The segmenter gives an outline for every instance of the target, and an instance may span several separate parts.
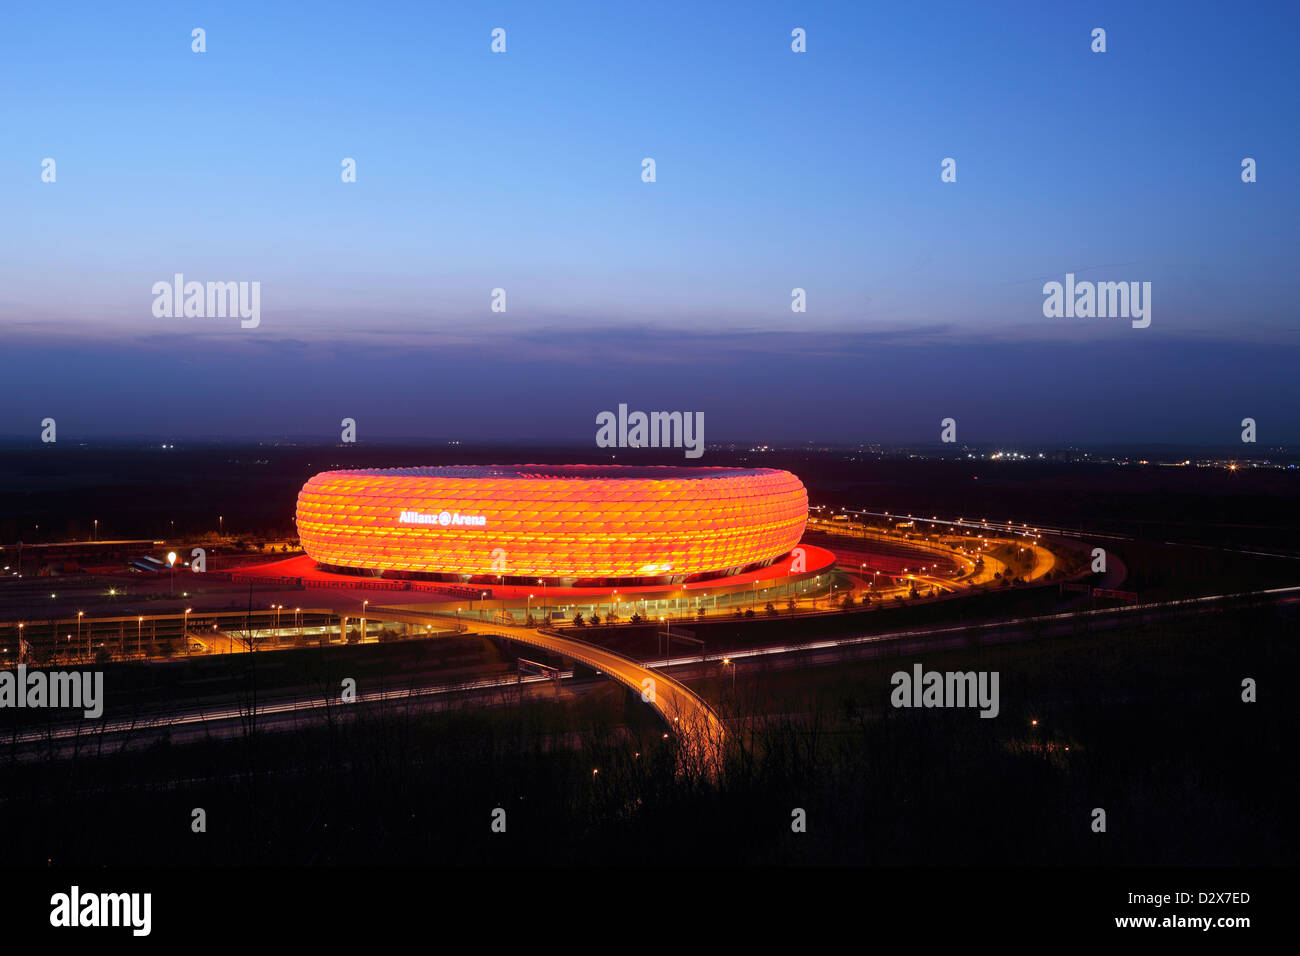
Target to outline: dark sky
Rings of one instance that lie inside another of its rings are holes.
[[[1261,444],[1300,440],[1300,314],[1295,289],[1300,233],[1298,4],[1060,3],[660,2],[318,4],[309,17],[296,7],[235,0],[189,14],[150,0],[125,7],[84,5],[71,29],[40,5],[12,5],[0,42],[0,435],[34,438],[41,418],[55,417],[62,437],[334,435],[345,414],[368,436],[587,441],[598,412],[616,407],[705,412],[707,439],[933,441],[942,417],[957,418],[961,440],[1232,443],[1245,416],[1257,418]],[[1151,284],[1151,324],[1044,314],[1045,287],[1070,275],[1081,281]],[[154,288],[180,274],[193,283],[258,283],[260,320],[157,314]],[[205,52],[192,50],[193,27],[207,29]],[[508,33],[506,52],[490,48],[496,27]],[[493,289],[505,290],[506,312],[492,312]]]
[[[206,345],[184,351],[166,341],[52,348],[26,346],[10,351],[0,391],[5,436],[36,438],[41,418],[55,417],[61,438],[335,436],[342,417],[356,418],[361,440],[412,437],[470,441],[518,440],[594,442],[596,413],[626,402],[630,409],[704,411],[706,440],[932,442],[938,439],[940,418],[954,417],[961,441],[1116,442],[1231,444],[1239,440],[1241,418],[1256,418],[1261,445],[1283,444],[1300,437],[1300,381],[1296,348],[1216,342],[1158,342],[1136,349],[1130,341],[1070,344],[881,343],[852,336],[751,335],[734,344],[708,335],[683,337],[606,331],[599,334],[518,338],[473,348],[410,351],[378,346]]]

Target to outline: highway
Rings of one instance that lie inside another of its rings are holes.
[[[514,625],[474,622],[473,633],[513,641],[573,660],[630,688],[662,717],[668,729],[681,741],[680,766],[714,776],[720,770],[724,729],[721,719],[699,696],[674,678],[607,649],[578,639]],[[206,727],[248,718],[247,707],[226,705],[201,707],[141,718],[87,724],[80,722],[12,735],[13,743],[28,744],[96,735],[148,731],[199,725]],[[454,692],[493,690],[548,680],[538,676],[518,678],[513,676],[453,685],[435,685],[360,696],[364,703]],[[324,712],[343,705],[315,694],[264,702],[257,707],[258,721],[305,712]],[[449,616],[416,607],[385,607],[370,605],[368,613],[372,620],[434,625],[440,630],[446,629]],[[572,670],[560,675],[572,679]]]
[[[155,732],[166,731],[173,742],[185,742],[211,736],[234,736],[242,733],[243,723],[251,716],[248,706],[226,703],[215,703],[209,706],[181,707],[165,712],[127,718],[96,721],[83,720],[0,735],[7,744],[25,746],[38,745],[41,758],[47,755],[47,745],[78,740],[83,747],[92,739],[126,734],[152,742]],[[358,694],[356,704],[367,705],[385,702],[421,702],[429,710],[445,709],[450,703],[438,703],[437,698],[470,694],[491,699],[508,690],[531,687],[543,692],[550,678],[544,676],[508,675],[454,683],[436,683]],[[289,729],[299,723],[327,716],[331,710],[339,712],[351,706],[332,696],[327,699],[317,693],[269,698],[258,703],[256,710],[258,725],[262,730]],[[561,679],[573,679],[574,671],[559,671]]]
[[[661,671],[665,667],[677,667],[700,677],[718,675],[722,659],[772,662],[764,667],[801,668],[866,656],[891,657],[985,644],[1000,644],[1074,634],[1078,624],[1086,622],[1103,629],[1164,616],[1211,609],[1215,604],[1245,597],[1269,599],[1285,605],[1300,602],[1300,587],[1292,586],[1238,594],[1222,594],[1164,602],[1009,618],[980,624],[944,625],[746,648],[639,663],[586,642],[509,625],[485,625],[475,633],[501,637],[567,657],[611,677],[640,694],[652,679],[655,692],[650,703],[682,740],[681,760],[712,775],[720,769],[724,726],[717,713],[685,685]],[[178,708],[143,719],[92,721],[82,719],[5,734],[2,738],[12,746],[23,745],[29,758],[46,759],[61,742],[65,750],[78,749],[119,734],[142,738],[151,730],[159,732],[189,729],[194,737],[238,735],[249,715],[246,707],[225,703],[207,708]],[[358,696],[360,704],[425,700],[435,709],[438,696],[479,692],[490,698],[512,687],[529,687],[544,693],[547,677],[508,675],[450,685],[429,683]],[[291,729],[304,720],[320,720],[349,706],[315,693],[260,702],[256,713],[262,730]],[[417,613],[427,618],[438,617],[427,612],[375,608],[386,619]],[[573,680],[573,672],[560,672],[561,679]]]
[[[1130,541],[1143,540],[1133,535],[1113,532],[1091,531],[1040,524],[1031,525],[1023,522],[1017,525],[1011,519],[1001,523],[994,521],[959,519],[949,520],[919,517],[894,513],[847,509],[840,509],[840,513],[855,515],[893,519],[905,518],[933,525],[946,525],[954,527],[1005,533],[1014,533],[1022,536],[1042,534],[1086,540],[1096,540]],[[1300,560],[1300,553],[1275,550],[1262,550],[1166,540],[1158,543],[1172,547],[1182,547],[1257,556]]]
[[[1085,621],[1100,630],[1123,626],[1135,619],[1148,623],[1154,618],[1208,609],[1217,603],[1248,596],[1272,598],[1283,604],[1300,602],[1300,586],[1263,590],[1243,595],[1227,594],[1110,608],[1080,610],[1002,619],[978,624],[944,625],[887,632],[845,636],[812,641],[734,649],[709,654],[671,659],[667,664],[705,676],[709,664],[725,661],[787,659],[786,667],[802,668],[862,657],[900,656],[963,648],[972,644],[985,645],[1008,643],[1074,634],[1076,625]],[[664,666],[663,661],[647,666]]]

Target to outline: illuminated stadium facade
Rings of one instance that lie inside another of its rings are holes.
[[[303,549],[322,569],[394,577],[509,584],[546,582],[571,586],[652,583],[673,584],[733,575],[769,565],[791,552],[800,541],[808,515],[807,493],[797,476],[781,470],[661,466],[567,465],[511,465],[327,471],[310,479],[299,493],[296,518]]]

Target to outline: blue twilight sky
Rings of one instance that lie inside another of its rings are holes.
[[[0,435],[35,436],[40,418],[55,416],[62,436],[335,434],[340,416],[357,417],[362,437],[584,439],[598,410],[617,407],[704,410],[709,438],[935,441],[940,416],[956,416],[964,439],[1232,442],[1245,415],[1259,420],[1261,443],[1300,440],[1300,313],[1295,294],[1300,234],[1300,68],[1294,50],[1300,3],[643,3],[531,1],[518,3],[171,3],[10,5],[0,43]],[[1134,330],[1126,320],[1044,318],[1042,284],[1070,272],[1082,280],[1151,282],[1151,327]],[[261,282],[261,325],[249,330],[230,318],[154,318],[152,286],[180,272],[189,280]],[[1241,182],[1242,157],[1258,161],[1258,182]],[[507,53],[490,52],[492,28],[506,29]],[[342,158],[356,159],[357,183],[340,182]],[[792,28],[807,30],[807,53],[790,51]],[[939,181],[943,158],[956,159],[957,183]],[[206,29],[207,53],[191,52],[192,28]],[[806,289],[807,312],[790,311],[792,288]],[[1107,30],[1105,54],[1090,51],[1093,27]],[[489,311],[495,287],[506,289],[508,312]],[[641,182],[642,158],[656,160],[657,182]],[[56,160],[56,182],[40,181],[44,158]]]

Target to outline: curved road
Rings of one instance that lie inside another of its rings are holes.
[[[522,626],[481,622],[473,622],[468,633],[499,637],[545,650],[570,659],[608,675],[635,692],[658,712],[684,745],[682,753],[683,768],[714,775],[720,770],[724,729],[721,719],[700,697],[683,684],[666,674],[649,668],[595,644]],[[409,608],[372,606],[367,613],[371,618],[420,624],[444,623],[447,615]]]

